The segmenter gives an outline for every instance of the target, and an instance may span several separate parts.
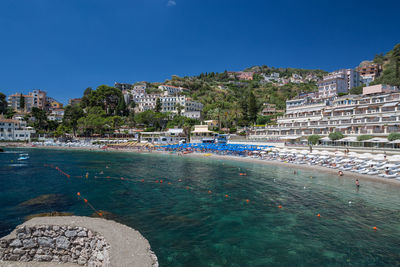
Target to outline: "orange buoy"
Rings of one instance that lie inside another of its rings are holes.
[[[321,217],[321,216],[318,212],[317,217]]]
[[[208,194],[211,194],[213,192],[210,190],[208,190]]]
[[[281,209],[283,207],[280,205],[277,207]]]
[[[160,180],[160,183],[163,183],[163,180]]]
[[[246,199],[246,203],[249,203],[251,201],[248,199]]]
[[[84,202],[87,203],[89,201],[86,199],[84,199]]]
[[[225,197],[226,198],[230,197],[226,194]]]
[[[80,196],[81,195],[80,192],[77,192],[77,195]]]
[[[171,185],[171,182],[168,182],[168,185]]]
[[[377,227],[375,226],[374,225],[373,230],[377,230]]]

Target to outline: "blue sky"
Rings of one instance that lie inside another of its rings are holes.
[[[96,87],[101,84],[113,85],[115,81],[132,83],[138,81],[162,82],[174,75],[194,75],[204,72],[221,72],[225,70],[240,70],[253,65],[265,65],[279,67],[319,68],[329,71],[344,67],[355,67],[360,61],[373,58],[376,53],[385,52],[400,42],[400,30],[398,16],[400,1],[316,1],[218,0],[0,0],[0,92],[7,94],[18,92],[27,92],[34,88],[45,90],[50,95],[65,103],[69,98],[80,97],[86,87]]]

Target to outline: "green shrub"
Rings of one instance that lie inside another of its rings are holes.
[[[373,138],[373,136],[369,135],[361,135],[357,137],[357,141],[361,142],[362,141],[368,140]]]
[[[389,133],[388,140],[391,141],[392,141],[400,139],[400,133],[391,133],[390,135]]]
[[[333,132],[329,134],[329,138],[333,141],[338,140],[343,138],[345,136],[340,132]]]

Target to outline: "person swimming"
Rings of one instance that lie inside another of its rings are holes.
[[[355,182],[357,188],[358,187],[360,186],[359,181],[357,178]]]
[[[338,174],[339,176],[343,176],[344,175],[342,171],[339,171]]]

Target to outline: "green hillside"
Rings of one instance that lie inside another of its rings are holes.
[[[400,44],[393,46],[395,47],[384,55],[382,54],[375,55],[374,62],[379,64],[383,64],[383,72],[381,76],[375,80],[372,84],[386,84],[400,86]]]

